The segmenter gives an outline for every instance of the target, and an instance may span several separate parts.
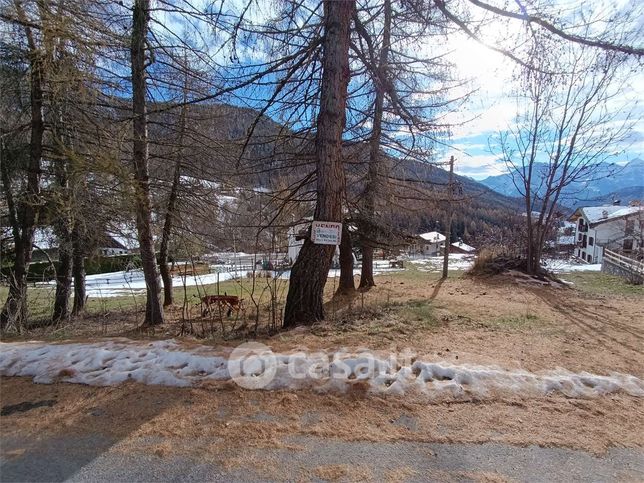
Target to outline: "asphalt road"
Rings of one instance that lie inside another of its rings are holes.
[[[326,479],[352,480],[362,478],[379,481],[390,478],[408,481],[498,481],[503,480],[541,482],[566,481],[644,481],[644,453],[640,450],[614,448],[600,458],[585,452],[558,448],[520,447],[492,443],[480,444],[456,444],[348,442],[322,438],[298,437],[290,440],[298,449],[268,449],[250,448],[237,456],[241,464],[226,468],[214,462],[170,454],[160,456],[122,449],[119,442],[96,435],[88,437],[57,436],[33,440],[10,438],[1,441],[0,458],[0,480],[4,482],[21,481],[128,481],[232,481],[305,480],[322,481]],[[268,465],[263,469],[255,463],[264,459]]]

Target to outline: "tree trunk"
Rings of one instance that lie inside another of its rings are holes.
[[[180,179],[180,161],[176,161],[175,170],[164,223],[159,255],[159,268],[163,282],[164,296],[163,306],[168,306],[173,304],[173,291],[172,278],[168,262],[168,250],[172,227],[172,222],[175,215],[175,209]]]
[[[345,124],[345,115],[348,83],[350,75],[349,58],[350,23],[355,9],[355,0],[324,0],[324,19],[323,68],[322,81],[315,146],[317,177],[317,199],[314,220],[339,222],[342,218],[342,194],[344,190],[344,174],[342,162],[342,136]],[[283,327],[291,327],[302,324],[311,324],[324,318],[323,301],[323,292],[335,247],[328,245],[315,245],[307,238],[292,269],[284,316]]]
[[[355,286],[353,274],[354,266],[352,243],[351,236],[346,223],[342,226],[342,236],[339,250],[340,276],[339,284],[336,293],[338,294],[349,295],[355,292]]]
[[[184,59],[184,78],[183,101],[180,120],[179,149],[179,159],[176,161],[172,187],[170,192],[166,214],[163,229],[159,257],[159,266],[163,282],[164,296],[164,307],[169,306],[173,304],[173,290],[171,272],[168,266],[168,251],[172,228],[175,215],[177,197],[180,183],[181,163],[183,160],[183,147],[185,135],[187,118],[188,66],[187,60]]]
[[[361,275],[359,287],[362,289],[367,289],[376,285],[375,284],[373,273],[373,256],[374,250],[372,246],[367,245],[363,245],[362,250],[362,260]]]
[[[72,315],[76,316],[81,314],[84,311],[86,299],[86,286],[84,258],[85,253],[82,247],[82,242],[79,230],[76,226],[72,233],[73,261],[74,295],[74,300],[72,312]]]
[[[363,217],[367,220],[363,225],[372,226],[375,222],[376,216],[376,201],[381,190],[383,161],[380,155],[380,144],[382,129],[382,121],[384,106],[384,98],[385,90],[382,81],[376,76],[374,80],[375,92],[373,126],[370,141],[370,155],[364,197]],[[362,246],[362,255],[363,259],[361,269],[360,288],[367,289],[375,285],[373,273],[373,259],[374,243],[368,229],[363,237]],[[383,42],[380,52],[378,69],[380,76],[386,76],[390,44],[391,12],[391,0],[385,0],[384,7]]]
[[[70,315],[69,300],[70,300],[72,281],[72,251],[68,240],[64,240],[60,245],[59,252],[59,261],[56,276],[56,289],[52,321],[57,322],[67,320]]]
[[[150,0],[135,0],[133,10],[133,24],[131,44],[131,61],[133,104],[133,159],[135,179],[136,197],[135,203],[138,238],[146,288],[146,312],[143,327],[158,325],[164,323],[164,315],[160,300],[161,285],[157,268],[151,225],[151,209],[149,171],[148,137],[146,95],[146,49],[149,19]]]
[[[451,228],[453,216],[453,183],[454,161],[454,157],[450,156],[450,165],[448,186],[445,231],[445,242],[443,258],[442,277],[444,279],[448,278],[449,260],[449,251],[451,244],[451,239],[452,233]]]
[[[6,169],[2,169],[2,175],[10,216],[15,246],[15,260],[13,273],[10,279],[7,299],[0,315],[0,330],[11,326],[20,331],[27,319],[27,273],[32,256],[35,227],[38,219],[40,200],[40,178],[44,130],[43,107],[43,76],[42,55],[37,47],[30,27],[25,27],[30,63],[30,94],[31,116],[30,149],[27,173],[27,188],[25,196],[18,207],[14,203],[9,175]],[[16,3],[19,18],[27,25],[25,13],[20,4]]]

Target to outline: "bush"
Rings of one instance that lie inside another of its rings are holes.
[[[99,256],[89,258],[85,260],[85,266],[87,275],[123,271],[127,268],[141,268],[141,257],[137,254],[128,254],[126,255],[122,255],[107,257]]]
[[[511,270],[517,270],[523,272],[527,272],[527,260],[522,257],[500,253],[487,249],[482,249],[468,273],[475,276],[486,275],[496,275]]]
[[[139,254],[130,254],[108,257],[98,256],[85,259],[85,267],[87,275],[106,273],[119,271],[123,271],[127,268],[139,268],[141,265],[141,260]],[[54,279],[54,269],[47,260],[42,262],[32,262],[29,267],[28,274],[28,281],[35,282],[50,281]],[[4,278],[8,278],[13,270],[13,264],[6,265],[1,268],[1,272]]]

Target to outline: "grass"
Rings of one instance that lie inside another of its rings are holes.
[[[438,321],[434,314],[433,307],[430,300],[424,299],[420,299],[416,300],[412,300],[402,305],[399,311],[401,318],[416,322],[425,328],[432,328],[438,326]]]
[[[568,274],[562,274],[560,278],[573,283],[575,288],[583,292],[594,295],[624,295],[628,296],[635,295],[644,296],[644,285],[637,285],[630,283],[623,278],[600,272],[572,272]]]
[[[492,320],[490,325],[506,328],[522,328],[529,325],[533,324],[539,321],[539,316],[532,314],[523,314],[517,315],[505,316]]]
[[[248,278],[219,282],[219,294],[237,295],[244,299],[247,310],[257,304],[262,305],[270,302],[270,293],[267,289],[267,279],[257,277],[255,281],[254,296],[251,296],[253,280]],[[86,305],[86,311],[88,315],[98,315],[122,311],[143,310],[145,303],[145,294],[135,294],[126,296],[110,297],[90,297]],[[28,290],[28,305],[30,316],[30,320],[36,323],[50,319],[53,308],[55,289],[53,285],[44,288],[31,286]],[[415,265],[410,263],[405,271],[388,273],[376,276],[379,284],[388,282],[399,283],[432,283],[440,279],[440,273],[419,271]],[[181,305],[186,301],[188,305],[195,305],[199,303],[199,299],[205,295],[217,294],[217,284],[196,286],[189,286],[185,288],[180,285],[174,285],[174,297],[176,305]],[[288,280],[277,280],[278,304],[284,304],[288,287]],[[325,290],[326,297],[330,298],[338,281],[330,279],[326,285]],[[7,286],[0,286],[0,304],[6,300],[8,290]],[[463,275],[463,271],[449,271],[449,278],[457,278]],[[252,298],[256,299],[254,304]]]
[[[141,292],[132,295],[112,297],[89,297],[86,306],[86,315],[100,315],[118,312],[135,311],[139,312],[144,310],[146,298]],[[29,319],[34,325],[47,320],[52,316],[55,290],[53,286],[44,288],[38,287],[28,287],[28,301]],[[217,294],[217,283],[208,285],[192,286],[174,286],[173,289],[175,304],[181,306],[185,302],[189,307],[199,305],[200,298],[207,294]],[[219,293],[239,296],[246,301],[246,308],[254,307],[251,301],[252,280],[244,278],[240,280],[220,282],[219,287]],[[268,302],[270,296],[263,292],[266,285],[266,279],[257,278],[255,285],[255,298],[258,303]],[[0,304],[6,299],[9,289],[5,286],[0,286]],[[287,281],[280,281],[280,291],[285,293],[284,286]],[[281,299],[286,297],[280,293]]]
[[[442,325],[440,312],[429,297],[405,301],[398,298],[410,287],[427,287],[431,293],[430,287],[440,280],[440,273],[419,271],[412,263],[405,271],[385,273],[377,276],[376,281],[379,292],[377,297],[369,296],[368,305],[361,306],[363,298],[359,295],[343,305],[341,300],[338,306],[330,304],[327,309],[328,320],[352,319],[354,315],[369,314],[370,309],[396,315],[401,331],[413,328],[431,330]],[[277,280],[277,296],[275,313],[271,309],[271,293],[267,286],[272,280],[257,277],[255,281],[254,296],[250,293],[253,289],[253,281],[248,278],[220,283],[218,293],[241,296],[246,309],[245,320],[253,327],[256,316],[260,322],[261,327],[280,322],[288,287],[288,280]],[[90,330],[89,324],[101,324],[104,332],[114,333],[135,327],[142,322],[145,305],[145,294],[131,296],[90,298],[87,304],[87,318],[95,318],[94,322],[78,319],[74,324],[76,328],[87,325],[85,332]],[[637,296],[644,295],[644,287],[629,284],[620,278],[597,272],[576,272],[563,276],[567,280],[572,281],[576,290],[590,294]],[[185,304],[189,309],[189,318],[195,320],[201,317],[199,298],[206,294],[217,294],[217,284],[200,286],[174,286],[175,309],[167,311],[169,322],[182,320],[181,307]],[[32,326],[42,325],[50,319],[53,307],[54,287],[29,287],[30,322]],[[493,318],[481,323],[492,328],[520,328],[538,324],[540,319],[528,311],[525,313]],[[388,329],[379,326],[379,316],[374,314],[365,317],[372,320],[368,330],[375,333]],[[337,279],[329,279],[325,289],[325,300],[330,300],[337,285]],[[457,280],[465,274],[461,271],[451,271],[449,275],[450,280]],[[7,287],[0,287],[0,299],[6,299]]]

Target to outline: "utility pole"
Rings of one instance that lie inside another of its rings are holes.
[[[453,213],[452,212],[453,180],[454,156],[450,156],[449,167],[449,176],[447,198],[447,212],[445,232],[445,237],[444,258],[443,263],[442,278],[446,279],[448,275],[448,268],[449,252],[451,236],[451,225]]]

